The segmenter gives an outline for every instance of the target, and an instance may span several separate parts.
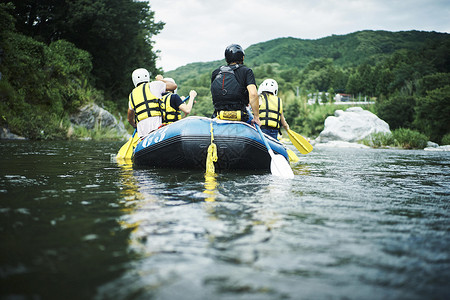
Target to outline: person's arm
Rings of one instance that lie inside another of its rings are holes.
[[[289,125],[285,119],[283,111],[283,102],[280,98],[280,104],[281,106],[280,111],[280,115],[281,119],[280,117],[281,125],[287,130],[285,131],[289,130]]]
[[[189,94],[190,97],[189,102],[187,105],[185,102],[183,103],[179,106],[179,110],[183,111],[185,113],[185,117],[191,112],[193,104],[194,104],[195,96],[196,98],[197,94],[195,90],[191,90]]]
[[[281,112],[281,125],[287,130],[291,129],[289,127],[289,125],[285,119],[283,112]]]
[[[247,86],[247,88],[249,95],[249,102],[252,109],[252,112],[254,117],[252,121],[252,123],[255,123],[261,126],[261,123],[259,117],[259,99],[256,86],[257,85],[251,84]]]
[[[137,126],[135,122],[135,114],[134,110],[133,110],[129,108],[128,107],[127,117],[129,124],[134,128],[138,127]]]
[[[175,91],[177,88],[177,84],[170,81],[165,80],[162,75],[157,75],[155,79],[159,81],[161,81],[165,83],[166,85],[166,91]]]

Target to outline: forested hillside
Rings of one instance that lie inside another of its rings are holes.
[[[344,35],[335,35],[315,40],[308,40],[289,37],[276,39],[252,45],[246,49],[246,64],[252,68],[266,64],[276,64],[285,69],[295,69],[299,70],[305,68],[312,60],[329,58],[333,60],[334,65],[342,67],[353,67],[363,64],[375,64],[400,49],[413,50],[418,50],[428,43],[437,44],[448,41],[450,35],[443,33],[414,31],[400,32],[376,31],[362,31]],[[219,60],[211,62],[192,63],[167,73],[168,76],[175,76],[180,82],[210,71],[226,61],[221,57],[223,53],[217,53]]]
[[[307,40],[292,38],[281,38],[256,44],[245,49],[245,64],[253,69],[258,84],[267,78],[276,79],[279,85],[280,95],[284,100],[288,121],[293,127],[307,135],[316,136],[323,128],[323,122],[327,115],[332,114],[336,108],[332,106],[322,107],[310,107],[305,104],[310,93],[327,92],[331,95],[339,92],[368,98],[376,102],[375,106],[369,108],[389,123],[392,129],[409,128],[421,131],[434,141],[440,142],[443,136],[450,132],[450,45],[450,35],[445,33],[412,31],[402,32],[372,31],[362,31],[340,36],[335,35],[315,40]],[[177,80],[180,93],[187,94],[189,89],[196,89],[200,96],[193,113],[209,115],[212,110],[209,88],[211,72],[218,66],[225,63],[224,58],[213,62],[192,63],[165,74]],[[324,103],[333,103],[332,97],[321,96]]]

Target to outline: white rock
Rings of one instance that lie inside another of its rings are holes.
[[[429,141],[427,143],[427,148],[436,148],[440,146],[436,143]]]
[[[345,111],[339,110],[335,110],[335,116],[328,117],[325,121],[325,127],[316,140],[322,143],[334,141],[357,142],[367,137],[371,134],[377,132],[390,133],[389,125],[374,114],[366,110],[364,110],[360,107],[352,107]]]
[[[427,151],[450,151],[450,145],[442,145],[444,146],[432,147],[428,147],[423,150]]]

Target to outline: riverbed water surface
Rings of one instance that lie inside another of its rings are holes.
[[[122,144],[115,142],[56,142],[0,141],[0,299],[450,299],[450,153],[383,149],[317,148],[307,155],[297,153],[301,160],[293,166],[295,178],[287,181],[262,172],[220,172],[215,176],[207,176],[199,170],[183,170],[133,169],[131,165],[118,163],[112,158]]]

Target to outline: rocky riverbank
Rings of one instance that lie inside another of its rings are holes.
[[[70,121],[70,125],[67,130],[67,138],[72,139],[92,139],[92,137],[88,134],[96,131],[107,132],[109,136],[113,136],[117,139],[126,140],[130,137],[129,133],[126,131],[124,122],[122,120],[118,120],[114,115],[96,104],[89,104],[82,107],[76,112],[69,117]],[[19,140],[23,140],[27,138],[12,133],[8,128],[2,127],[0,131],[0,139]],[[77,132],[85,132],[85,134],[77,134]]]
[[[10,131],[8,128],[1,127],[0,130],[0,139],[3,140],[25,140],[26,138],[20,136],[12,133]]]

